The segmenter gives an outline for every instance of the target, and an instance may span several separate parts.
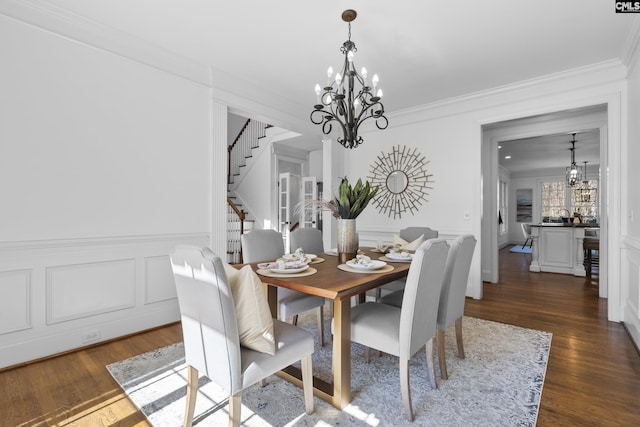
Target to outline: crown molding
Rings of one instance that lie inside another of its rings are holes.
[[[397,111],[389,115],[390,121],[394,118],[394,125],[402,126],[418,122],[451,116],[500,106],[506,103],[512,103],[514,99],[521,101],[540,97],[542,93],[551,96],[569,91],[597,85],[618,84],[627,77],[627,67],[619,60],[611,60],[594,64],[523,81],[508,85],[501,86],[419,106]]]

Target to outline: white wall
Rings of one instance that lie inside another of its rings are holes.
[[[621,272],[621,281],[623,285],[623,294],[627,295],[623,319],[636,344],[640,347],[640,199],[637,184],[640,180],[640,169],[637,165],[640,160],[640,122],[636,119],[640,114],[640,60],[639,53],[636,49],[628,79],[628,105],[627,138],[628,144],[626,148],[627,154],[623,167],[625,168],[625,179],[623,189],[625,197],[625,202],[622,207],[624,214],[624,219],[621,230],[623,237]]]
[[[211,114],[209,89],[197,83],[0,15],[0,144],[0,368],[179,319],[167,253],[177,243],[209,244]]]
[[[621,144],[622,139],[620,135],[621,117],[619,101],[624,94],[624,67],[617,63],[609,63],[548,78],[528,82],[495,91],[443,102],[409,111],[400,112],[389,118],[389,129],[364,135],[364,146],[345,154],[347,159],[346,170],[350,179],[365,177],[376,155],[402,140],[401,144],[418,148],[430,160],[429,169],[434,175],[434,188],[426,205],[415,215],[407,215],[398,220],[392,220],[379,214],[375,209],[367,208],[358,221],[360,240],[375,239],[410,225],[426,225],[438,230],[443,237],[472,233],[480,240],[471,269],[468,295],[479,299],[482,295],[480,252],[485,250],[481,243],[487,236],[481,236],[482,217],[497,218],[497,212],[482,212],[482,186],[496,188],[498,167],[488,176],[481,171],[482,125],[513,119],[601,104],[609,104],[610,142],[611,148],[609,168],[613,189],[617,192]],[[619,195],[611,193],[609,213],[619,225],[620,220]],[[622,301],[619,294],[610,299],[610,319],[618,321]],[[618,242],[614,232],[610,244],[614,266],[619,259]],[[492,250],[497,253],[497,240]],[[616,279],[608,283],[619,283]]]

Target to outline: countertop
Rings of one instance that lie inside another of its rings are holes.
[[[539,224],[531,224],[532,227],[576,227],[595,228],[599,228],[599,224],[589,223],[580,223],[576,224],[572,223],[541,223]]]

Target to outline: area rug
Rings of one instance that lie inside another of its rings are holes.
[[[457,358],[454,327],[446,331],[446,351],[449,380],[440,380],[436,355],[437,389],[430,389],[426,373],[425,351],[418,352],[410,362],[410,381],[415,420],[412,424],[405,419],[401,397],[397,358],[387,355],[376,357],[372,351],[372,363],[365,363],[363,346],[352,344],[352,403],[342,411],[315,397],[315,414],[305,414],[302,390],[275,375],[270,377],[265,387],[254,385],[242,393],[242,426],[500,426],[535,426],[537,418],[551,342],[550,333],[467,317],[463,317],[463,330],[466,359]],[[155,427],[181,425],[184,413],[187,377],[182,342],[106,366],[108,370],[131,399]],[[225,393],[205,377],[201,377],[194,426],[219,426],[228,423],[228,408]],[[319,350],[317,344],[313,359],[314,374],[327,380],[330,375],[331,353],[330,344]],[[315,333],[314,318],[310,318],[298,325]]]
[[[510,252],[517,253],[524,253],[531,254],[532,252],[532,247],[530,246],[525,246],[515,245],[517,246],[513,246],[510,250]]]

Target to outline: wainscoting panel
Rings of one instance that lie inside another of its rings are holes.
[[[0,242],[0,369],[71,350],[178,321],[180,317],[168,255],[175,246],[183,244],[205,246],[210,245],[210,234],[199,233],[13,242]]]
[[[59,266],[47,268],[47,325],[119,310],[135,306],[135,259],[125,259],[84,264]]]
[[[160,256],[156,257],[149,257],[145,258],[145,304],[150,304],[165,300],[176,299],[177,295],[173,278],[169,256]]]
[[[623,241],[622,257],[621,282],[627,284],[628,288],[622,287],[622,301],[624,301],[623,314],[623,319],[626,328],[631,336],[637,347],[640,347],[640,239],[629,237],[627,236]]]
[[[6,271],[0,272],[0,334],[3,334],[28,329],[32,327],[31,312],[31,270],[22,270],[20,271]]]

